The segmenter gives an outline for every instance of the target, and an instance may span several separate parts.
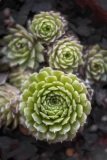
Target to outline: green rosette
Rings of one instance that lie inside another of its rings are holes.
[[[9,78],[8,79],[9,83],[19,89],[21,89],[22,86],[24,81],[28,78],[31,73],[30,70],[24,71],[23,69],[19,68],[12,70],[10,74],[9,73]]]
[[[2,85],[0,85],[0,127],[10,127],[11,125],[11,128],[15,129],[17,126],[19,122],[19,90],[18,90],[14,87],[10,85],[6,84]]]
[[[34,17],[29,27],[34,36],[38,39],[45,43],[48,43],[53,42],[64,34],[65,32],[66,21],[65,21],[64,17],[61,16],[60,13],[54,12],[55,11],[51,11],[49,12],[42,12],[34,16]]]
[[[67,72],[74,72],[78,70],[78,68],[82,63],[82,49],[83,49],[82,45],[80,45],[79,41],[73,36],[71,37],[67,37],[59,40],[51,47],[50,48],[48,52],[49,58],[49,66],[53,68],[61,70]]]
[[[64,72],[57,70],[52,70],[51,68],[47,67],[42,69],[41,69],[39,73],[35,73],[31,75],[30,76],[28,80],[23,84],[21,99],[20,107],[20,111],[22,118],[20,118],[25,120],[21,121],[21,123],[27,127],[31,133],[32,135],[36,137],[36,139],[49,141],[51,143],[57,142],[61,142],[65,140],[72,140],[75,136],[81,125],[82,127],[85,122],[86,122],[87,117],[89,114],[91,110],[91,105],[89,100],[88,99],[88,92],[86,86],[78,79],[76,75],[69,73],[70,74],[65,74]]]
[[[6,42],[8,43],[7,47],[5,47],[3,51],[7,57],[9,61],[11,67],[12,66],[20,66],[24,69],[29,68],[33,69],[38,67],[39,63],[43,62],[44,60],[43,53],[42,53],[44,48],[43,47],[40,42],[35,41],[31,33],[30,33],[23,27],[19,25],[16,25],[16,27],[10,29],[10,33],[9,35],[5,37]]]
[[[95,45],[91,47],[92,48],[87,49],[86,55],[84,57],[85,63],[85,67],[86,71],[85,69],[86,78],[90,81],[105,81],[103,82],[107,81],[107,50],[102,49],[99,45]]]

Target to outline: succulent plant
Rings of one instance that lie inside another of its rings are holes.
[[[49,56],[49,63],[50,67],[54,68],[67,72],[72,72],[78,69],[79,65],[83,64],[82,63],[82,54],[81,54],[83,46],[79,44],[79,43],[75,38],[75,37],[71,36],[73,37],[67,37],[57,41],[56,44],[53,44],[53,48],[52,46],[48,52]]]
[[[83,82],[82,82],[78,79],[76,75],[69,73],[70,74],[65,74],[64,72],[57,70],[53,70],[49,67],[48,67],[41,69],[39,73],[33,73],[23,85],[22,92],[20,107],[21,116],[24,118],[24,121],[20,123],[26,122],[25,123],[26,126],[32,134],[33,135],[38,139],[42,140],[46,140],[50,142],[55,142],[67,140],[72,140],[79,128],[86,122],[87,116],[90,113],[91,107],[90,101],[88,99],[88,92],[86,87]]]
[[[9,79],[8,79],[10,84],[14,86],[19,89],[22,87],[23,83],[29,76],[30,75],[30,71],[25,71],[20,68],[13,70],[9,75]]]
[[[14,87],[10,85],[6,84],[2,85],[0,85],[0,127],[4,126],[9,127],[7,126],[11,126],[13,129],[17,127],[19,119],[18,117],[19,109],[19,90],[18,90]]]
[[[22,26],[18,25],[15,26],[17,27],[10,29],[10,33],[9,35],[5,37],[5,39],[8,43],[7,47],[4,48],[4,51],[6,55],[10,61],[10,65],[12,66],[16,66],[17,65],[21,66],[25,69],[26,68],[34,68],[38,67],[38,63],[44,61],[44,58],[42,53],[43,49],[43,47],[40,42],[35,41],[30,33],[27,32]]]
[[[34,17],[29,27],[32,32],[35,36],[35,37],[39,39],[43,42],[50,43],[50,42],[54,42],[54,40],[60,37],[64,34],[65,30],[66,22],[64,18],[59,14],[61,13],[58,13],[51,11],[49,12],[42,12],[34,16]]]
[[[91,81],[107,81],[107,50],[102,49],[99,45],[95,45],[93,46],[89,49],[87,51],[86,55],[84,56],[85,62],[85,68],[86,78],[90,80]]]

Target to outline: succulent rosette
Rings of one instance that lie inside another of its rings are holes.
[[[64,72],[57,70],[52,70],[51,68],[47,67],[42,69],[41,69],[39,73],[33,73],[29,78],[24,84],[22,89],[22,93],[20,107],[21,116],[24,118],[24,124],[35,137],[40,140],[46,140],[50,142],[61,142],[65,140],[72,140],[79,128],[86,122],[87,116],[90,113],[91,107],[90,101],[88,99],[88,92],[86,87],[83,82],[82,82],[78,79],[76,75],[69,73],[70,74],[65,74]]]
[[[48,43],[53,42],[58,38],[62,36],[65,32],[66,21],[65,20],[60,14],[61,13],[57,13],[55,12],[52,11],[48,12],[42,12],[34,16],[34,17],[30,25],[30,27],[29,27],[32,32],[35,36],[36,37],[42,41],[43,42],[44,42]]]
[[[82,44],[81,46],[78,40],[77,42],[77,40],[73,35],[72,37],[68,37],[58,40],[55,44],[54,43],[52,48],[51,46],[48,52],[49,56],[49,63],[50,67],[54,68],[67,72],[72,72],[78,69],[79,65],[83,64],[82,63],[82,47],[83,49]]]
[[[20,68],[14,70],[9,74],[9,78],[8,79],[10,84],[14,86],[19,89],[22,87],[23,83],[29,76],[31,74],[30,71],[25,71]]]
[[[88,49],[86,54],[85,57],[85,68],[86,78],[90,80],[91,81],[107,81],[107,50],[102,49],[99,45],[94,45],[94,46]]]
[[[20,66],[24,68],[33,68],[31,69],[38,67],[38,65],[39,63],[44,61],[44,58],[42,52],[43,50],[43,46],[38,42],[34,40],[32,35],[28,32],[22,26],[18,25],[15,26],[17,27],[9,29],[11,30],[9,35],[5,37],[5,39],[8,43],[8,46],[4,48],[4,51],[10,62],[10,65],[13,66],[19,65]]]
[[[6,84],[2,85],[0,85],[0,127],[4,126],[9,127],[7,126],[11,126],[13,129],[17,127],[19,120],[18,116],[19,110],[19,90],[18,90],[14,87],[10,85]]]

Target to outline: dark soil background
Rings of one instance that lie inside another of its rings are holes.
[[[49,144],[45,142],[41,142],[29,136],[24,136],[19,129],[12,131],[9,129],[1,129],[0,134],[0,160],[107,160],[107,84],[96,84],[93,86],[95,90],[92,105],[92,112],[88,118],[87,123],[84,128],[83,127],[72,142],[66,142],[54,144]],[[65,16],[69,23],[69,29],[75,33],[79,38],[83,45],[90,45],[98,43],[104,48],[107,49],[107,25],[99,21],[94,15],[92,11],[88,8],[81,9],[75,2],[75,0],[0,0],[0,39],[2,40],[3,36],[6,35],[7,31],[6,27],[15,25],[13,23],[18,23],[26,27],[28,19],[34,17],[32,16],[40,11],[48,11],[50,10],[59,11]],[[3,68],[3,73],[0,74],[0,83],[4,83],[7,77],[8,67],[2,64],[2,69],[0,64],[0,71],[1,73]],[[107,9],[107,1],[103,6]]]

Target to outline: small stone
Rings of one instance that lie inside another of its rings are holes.
[[[106,99],[105,97],[104,102],[107,106],[107,98]]]
[[[97,131],[98,128],[97,125],[93,124],[95,125],[93,125],[90,127],[90,131],[94,132]]]
[[[97,0],[99,4],[101,7],[102,8],[106,11],[107,11],[107,1],[105,0]]]
[[[3,12],[4,17],[6,18],[10,17],[11,13],[11,12],[9,8],[5,8]]]
[[[101,120],[103,121],[107,121],[107,116],[105,115],[103,116],[102,116]]]
[[[78,35],[83,36],[88,37],[90,34],[90,28],[84,25],[85,26],[79,26],[77,29],[77,34],[80,34]]]
[[[100,44],[100,45],[103,49],[107,49],[107,39],[105,38],[103,38]]]
[[[102,108],[107,108],[107,93],[106,89],[97,89],[95,92],[95,98],[98,105],[104,107]]]
[[[73,156],[75,152],[73,148],[67,148],[66,150],[66,154],[68,157],[72,157]]]

